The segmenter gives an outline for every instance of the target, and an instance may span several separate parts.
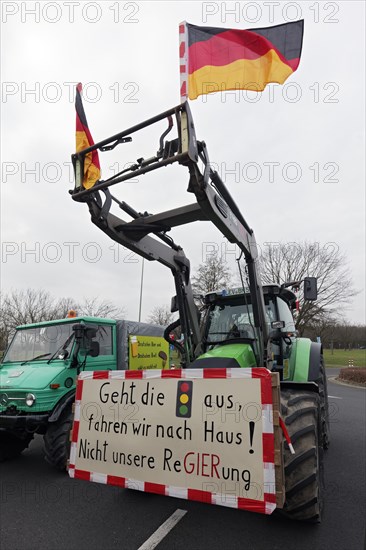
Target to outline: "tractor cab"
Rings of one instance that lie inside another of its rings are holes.
[[[241,288],[210,292],[204,296],[205,312],[202,323],[203,348],[205,353],[203,357],[219,354],[223,356],[229,353],[229,349],[217,351],[223,346],[235,346],[235,355],[238,350],[238,345],[242,345],[242,351],[247,355],[249,346],[255,358],[255,366],[260,366],[258,359],[258,330],[255,326],[254,322],[252,302],[249,290]],[[276,367],[283,365],[283,361],[289,357],[291,348],[295,341],[296,331],[292,310],[296,307],[297,295],[287,288],[277,284],[263,286],[266,319],[268,333],[272,341],[273,360]],[[253,366],[251,363],[244,366]]]

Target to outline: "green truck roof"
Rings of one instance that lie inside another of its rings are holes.
[[[36,327],[53,325],[58,324],[71,323],[75,323],[83,321],[88,323],[109,324],[116,324],[116,320],[111,319],[94,317],[82,316],[62,319],[58,319],[47,321],[22,325],[17,326],[16,329],[34,328]]]

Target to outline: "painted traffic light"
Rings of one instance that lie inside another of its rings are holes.
[[[176,414],[177,417],[186,418],[190,418],[191,416],[192,399],[193,381],[185,380],[179,380],[177,386]]]

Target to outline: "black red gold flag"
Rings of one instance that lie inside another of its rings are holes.
[[[247,30],[197,26],[185,22],[180,25],[180,55],[181,97],[183,102],[186,98],[195,99],[201,95],[213,92],[238,89],[259,91],[263,91],[268,83],[274,83],[283,84],[286,80],[298,67],[300,60],[302,45],[304,20],[274,26]]]
[[[89,130],[89,129],[84,110],[81,97],[82,85],[80,82],[76,88],[76,97],[75,101],[76,115],[76,151],[77,153],[95,144]],[[83,188],[90,189],[100,178],[100,165],[98,151],[96,150],[86,154],[84,161],[84,169]]]

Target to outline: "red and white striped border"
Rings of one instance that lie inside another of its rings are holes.
[[[180,95],[181,103],[184,103],[188,98],[188,35],[186,23],[185,21],[179,24],[179,47],[180,69]]]
[[[69,473],[70,477],[132,489],[185,499],[193,500],[266,514],[271,514],[276,506],[276,492],[274,454],[274,440],[272,390],[271,374],[269,370],[262,368],[224,369],[217,368],[213,369],[149,370],[95,371],[82,372],[79,376],[76,389],[75,408],[70,457]],[[260,379],[261,387],[262,424],[264,476],[264,491],[262,500],[249,499],[229,494],[222,494],[205,491],[146,482],[132,479],[76,469],[75,464],[79,428],[81,403],[84,380],[95,379],[153,379],[156,378],[196,379],[249,378]]]

